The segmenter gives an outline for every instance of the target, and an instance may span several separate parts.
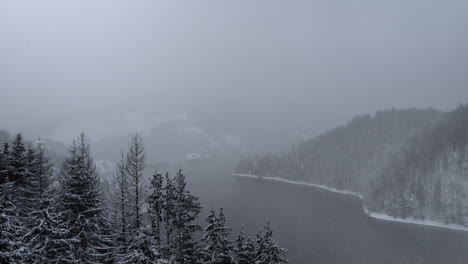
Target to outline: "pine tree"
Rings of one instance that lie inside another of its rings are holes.
[[[202,241],[204,241],[206,245],[204,251],[204,258],[206,263],[212,263],[216,260],[220,245],[220,237],[218,231],[219,220],[216,215],[215,209],[211,209],[208,216],[204,219],[208,223],[204,230],[205,232],[204,236],[202,237]]]
[[[14,202],[19,214],[20,220],[26,222],[29,214],[37,205],[37,201],[34,200],[32,190],[34,187],[34,161],[35,155],[34,151],[30,146],[27,150],[22,137],[19,133],[12,143],[11,151],[9,155],[7,173],[9,176],[9,181],[14,184],[13,202]]]
[[[56,263],[61,261],[60,256],[70,253],[71,248],[66,243],[62,243],[62,239],[66,238],[68,231],[67,226],[61,222],[58,215],[53,211],[52,204],[52,197],[50,189],[52,178],[53,169],[48,157],[45,156],[45,149],[40,139],[34,151],[28,150],[27,158],[29,170],[33,175],[31,179],[29,200],[34,208],[28,215],[28,231],[24,238],[31,253],[31,259],[33,263]]]
[[[162,175],[156,170],[154,174],[153,173],[153,178],[150,185],[150,189],[152,189],[152,194],[148,197],[147,201],[149,208],[150,220],[151,218],[152,235],[156,241],[158,246],[161,246],[161,226],[163,218],[162,216],[163,202],[163,179]]]
[[[126,169],[129,176],[129,182],[130,196],[133,202],[134,219],[132,225],[136,229],[140,229],[141,225],[141,208],[143,201],[144,203],[143,196],[144,192],[143,185],[143,171],[145,167],[145,153],[143,144],[141,136],[137,133],[132,136],[127,155]]]
[[[18,134],[15,139],[12,143],[11,151],[9,154],[10,159],[9,160],[9,169],[8,173],[9,181],[14,183],[17,186],[22,186],[26,185],[27,180],[26,180],[25,176],[27,168],[26,167],[26,150],[24,142],[21,134]]]
[[[176,238],[174,242],[176,261],[182,263],[195,263],[198,257],[197,255],[198,248],[197,244],[194,240],[194,233],[202,229],[200,226],[194,223],[198,216],[201,210],[201,207],[197,197],[193,196],[186,188],[185,176],[180,169],[174,179],[175,185],[175,195],[173,226],[176,232]]]
[[[125,161],[123,151],[121,151],[121,159],[116,165],[115,174],[114,172],[110,197],[111,211],[112,209],[111,221],[115,227],[114,232],[116,237],[116,241],[118,249],[118,252],[123,254],[126,253],[126,248],[128,247],[129,237],[129,227],[130,203],[128,185],[128,175],[126,169]]]
[[[84,133],[81,133],[77,144],[72,145],[69,156],[65,161],[62,170],[64,181],[61,203],[63,217],[70,230],[68,242],[73,245],[73,259],[83,263],[100,262],[109,262],[112,257],[109,246],[109,241],[104,237],[106,229],[103,212],[102,196],[99,184],[99,180],[95,170],[95,164],[90,152],[90,146]]]
[[[141,230],[136,230],[134,235],[132,238],[130,245],[128,249],[128,253],[117,263],[122,264],[131,264],[135,263],[144,264],[164,264],[173,263],[166,260],[162,257],[157,246],[154,242],[152,236]]]
[[[230,228],[226,226],[226,219],[223,210],[223,208],[220,208],[219,217],[218,215],[219,223],[219,233],[221,237],[221,253],[219,257],[220,259],[220,263],[224,264],[228,264],[233,263],[233,259],[230,255],[230,253],[233,249],[233,245],[232,241],[229,240],[229,235],[231,231],[231,229]]]
[[[18,263],[22,263],[24,259],[29,253],[26,247],[19,238],[22,237],[25,231],[19,219],[18,211],[13,201],[14,189],[14,183],[7,181],[0,185],[0,264]]]
[[[174,246],[173,239],[172,235],[174,230],[175,208],[176,193],[175,186],[172,180],[169,176],[169,172],[165,174],[166,186],[164,187],[163,202],[163,217],[164,225],[166,233],[166,246],[164,249],[164,254],[167,256],[173,255],[172,254]]]
[[[31,259],[32,263],[64,263],[74,261],[68,258],[72,252],[72,246],[66,239],[69,235],[69,230],[67,225],[61,220],[59,215],[52,210],[50,205],[51,201],[50,199],[43,199],[42,209],[31,214],[31,219],[34,224],[25,236],[29,250],[31,251]]]
[[[1,185],[7,182],[8,178],[7,171],[7,164],[8,152],[9,147],[7,142],[5,142],[4,145],[4,149],[0,150],[0,185]],[[5,153],[5,149],[6,147],[6,151]]]
[[[28,262],[31,257],[31,253],[26,245],[24,237],[30,225],[29,215],[35,207],[33,194],[31,190],[33,181],[30,163],[32,162],[34,155],[34,151],[30,149],[27,151],[21,134],[18,134],[15,138],[12,143],[11,149],[8,148],[8,144],[5,144],[4,154],[5,156],[5,168],[3,177],[6,181],[4,210],[2,209],[5,215],[3,218],[6,225],[12,224],[14,226],[5,229],[11,234],[14,234],[11,242],[15,245],[11,254],[13,261]]]
[[[273,230],[269,222],[257,235],[256,242],[257,244],[255,256],[255,262],[253,263],[260,264],[279,264],[288,263],[288,261],[285,257],[286,253],[286,249],[280,248],[277,242],[273,240]]]
[[[205,252],[205,258],[208,263],[219,264],[229,264],[233,263],[233,259],[230,253],[233,248],[232,243],[228,238],[230,230],[225,224],[225,216],[221,207],[220,212],[218,217],[212,208],[206,220],[209,223],[205,229],[205,234],[202,239],[206,243]]]
[[[36,147],[35,164],[35,168],[34,172],[37,184],[36,189],[37,187],[38,197],[41,200],[50,198],[50,186],[53,180],[52,178],[53,174],[53,166],[50,162],[50,158],[45,155],[45,148],[40,138]]]
[[[255,255],[255,245],[253,241],[250,237],[246,239],[245,234],[244,227],[242,227],[240,232],[237,237],[236,241],[236,245],[235,249],[237,264],[247,264],[254,263]]]

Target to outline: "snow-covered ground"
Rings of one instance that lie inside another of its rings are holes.
[[[363,208],[364,212],[371,217],[377,219],[388,221],[428,226],[451,229],[455,230],[468,231],[468,227],[452,224],[447,224],[440,222],[429,220],[422,220],[410,218],[403,219],[399,218],[395,218],[386,214],[373,212],[368,210],[367,208]],[[349,191],[344,190],[340,190],[333,188],[321,185],[304,182],[293,181],[281,178],[275,177],[261,177],[256,175],[246,174],[241,174],[235,173],[232,175],[237,177],[254,178],[261,178],[265,180],[277,181],[289,184],[299,185],[306,186],[310,186],[326,190],[332,192],[344,194],[353,195],[358,197],[363,201],[363,197],[361,194]]]
[[[337,193],[352,195],[357,196],[362,199],[363,199],[362,195],[358,193],[350,191],[344,190],[340,190],[322,185],[315,184],[306,182],[293,181],[277,177],[262,177],[254,175],[248,174],[240,174],[236,173],[232,175],[235,176],[239,177],[256,178],[260,178],[268,180],[277,181],[286,183],[290,184],[306,186],[310,186],[326,190]]]
[[[410,218],[403,219],[399,218],[395,218],[386,214],[379,213],[368,211],[370,210],[364,210],[369,216],[373,218],[387,221],[391,221],[404,223],[420,225],[451,229],[464,231],[468,231],[468,227],[460,226],[462,225],[450,224],[446,224],[441,222],[429,220],[422,220]]]

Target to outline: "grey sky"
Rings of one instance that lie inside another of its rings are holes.
[[[468,99],[468,1],[397,0],[393,1],[358,0],[336,1],[285,1],[272,0],[250,1],[110,1],[0,1],[0,126],[14,131],[43,121],[54,122],[63,118],[119,109],[139,110],[164,108],[186,113],[202,126],[239,135],[251,133],[255,135],[294,129],[311,135],[343,122],[355,115],[395,107],[432,107],[447,110]]]

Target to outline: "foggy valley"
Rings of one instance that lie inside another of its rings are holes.
[[[302,264],[322,263],[375,264],[468,264],[468,3],[461,1],[293,1],[203,1],[43,0],[31,2],[0,0],[0,263],[57,263]]]

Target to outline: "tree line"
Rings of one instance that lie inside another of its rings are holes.
[[[269,223],[253,237],[247,237],[243,230],[236,236],[235,241],[231,241],[231,230],[226,224],[226,219],[222,207],[217,213],[213,208],[206,218],[206,227],[202,228],[196,221],[201,211],[200,201],[187,188],[185,175],[179,170],[173,178],[167,173],[163,175],[156,170],[152,176],[149,188],[145,188],[144,170],[145,166],[145,152],[141,136],[137,134],[133,135],[127,153],[121,152],[121,159],[116,165],[109,194],[104,193],[86,135],[82,133],[73,142],[60,169],[55,169],[46,155],[44,145],[40,140],[34,146],[26,144],[20,133],[10,142],[6,140],[0,153],[0,263],[163,263],[186,264],[210,263],[225,264],[264,264],[287,263],[286,252],[273,238],[273,230]]]

